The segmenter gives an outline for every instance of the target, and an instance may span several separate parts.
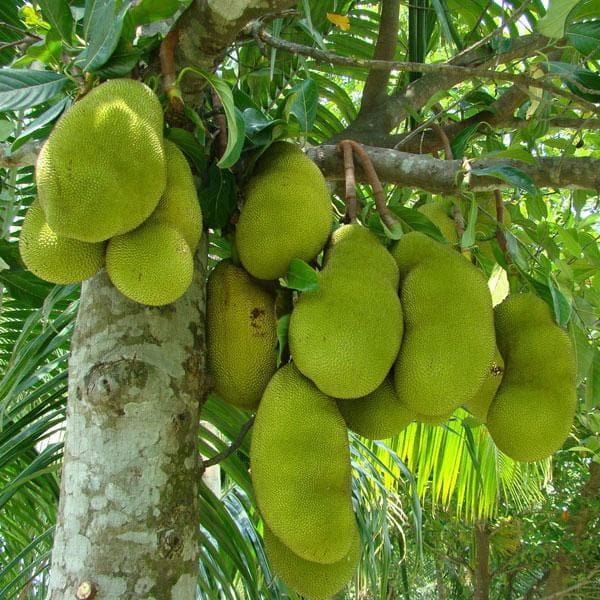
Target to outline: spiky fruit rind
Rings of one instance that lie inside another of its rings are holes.
[[[302,293],[291,315],[289,329],[289,343],[292,356],[298,369],[313,381],[321,391],[335,398],[359,398],[372,392],[383,382],[395,359],[399,349],[403,331],[402,310],[395,285],[397,272],[390,263],[388,252],[370,232],[361,232],[362,226],[350,225],[336,230],[336,241],[328,255],[326,264],[319,277],[320,285],[319,290]]]
[[[351,482],[350,459],[346,426],[334,400],[323,394],[290,363],[277,371],[269,383],[261,400],[253,427],[250,458],[252,480],[257,503],[263,518],[275,535],[293,552],[305,560],[327,564],[339,561],[348,553],[356,527],[351,500]]]
[[[575,376],[576,372],[574,353],[568,335],[555,323],[551,310],[545,302],[532,293],[511,295],[494,309],[498,346],[505,362],[505,373],[501,384],[488,412],[487,427],[498,448],[516,461],[533,461],[547,457],[560,448],[569,434],[576,408]]]
[[[158,204],[148,220],[150,222],[164,223],[178,230],[184,237],[192,253],[194,253],[202,236],[202,214],[191,169],[184,155],[175,143],[164,139],[164,147],[166,163],[166,186]]]
[[[325,267],[329,263],[335,264],[335,271],[341,275],[341,270],[350,269],[350,277],[356,270],[357,264],[360,264],[361,270],[367,278],[375,278],[380,281],[386,281],[394,288],[398,288],[399,278],[399,271],[395,261],[386,248],[369,229],[358,224],[352,224],[341,226],[332,233],[326,254]]]
[[[416,414],[402,403],[398,398],[391,378],[386,378],[380,386],[374,391],[362,398],[341,400],[338,401],[338,407],[349,429],[364,437],[375,440],[388,438],[398,434],[410,424],[415,419]]]
[[[480,388],[472,399],[465,403],[465,408],[482,423],[486,423],[489,408],[495,396],[503,378],[505,366],[504,361],[498,349],[496,349],[494,358],[489,368],[487,375]]]
[[[399,266],[401,282],[400,294],[404,315],[404,336],[395,366],[394,379],[397,394],[409,408],[426,416],[441,416],[449,414],[473,397],[485,379],[495,350],[495,342],[492,301],[487,283],[481,272],[449,247],[439,243],[419,232],[405,234],[391,251]]]
[[[193,259],[189,247],[181,234],[170,226],[154,223],[144,224],[131,232],[112,238],[107,246],[106,259],[107,272],[113,284],[126,297],[141,304],[157,306],[172,303],[185,293],[192,281],[193,275]]]
[[[36,180],[40,203],[51,228],[59,235],[89,242],[99,242],[132,230],[141,224],[154,210],[165,187],[166,173],[162,139],[162,110],[157,97],[141,82],[123,79],[105,82],[91,91],[62,117],[51,133],[38,158],[36,170]]]
[[[88,243],[60,236],[55,233],[49,226],[39,202],[36,200],[27,211],[20,234],[19,243],[19,250],[26,267],[38,277],[51,283],[62,284],[77,283],[89,278],[102,268],[104,260],[105,243]]]
[[[245,269],[256,278],[270,280],[286,276],[291,258],[311,261],[321,251],[330,233],[332,224],[332,211],[329,193],[323,176],[316,165],[298,148],[288,144],[284,151],[278,143],[262,157],[261,162],[265,160],[266,166],[259,166],[258,173],[251,178],[246,189],[246,198],[236,228],[236,245],[240,260]]]
[[[434,202],[427,202],[418,207],[417,211],[429,218],[440,230],[445,239],[451,244],[458,244],[458,235],[454,221],[448,214],[445,209],[441,204]]]
[[[350,547],[345,556],[335,563],[325,564],[308,561],[296,555],[283,543],[277,538],[269,528],[265,527],[264,538],[266,554],[273,571],[280,576],[289,588],[311,600],[325,600],[340,591],[350,580],[360,558],[360,540],[357,527],[355,527]]]
[[[227,402],[247,410],[256,410],[263,393],[276,368],[277,323],[274,298],[254,281],[244,269],[223,260],[209,275],[207,287],[207,350],[208,368],[217,394]]]

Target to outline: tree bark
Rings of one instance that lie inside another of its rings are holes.
[[[194,282],[186,294],[176,303],[162,307],[147,307],[128,300],[113,287],[104,271],[83,284],[80,307],[71,346],[65,449],[58,522],[55,535],[49,591],[50,600],[81,598],[114,600],[135,598],[188,600],[195,598],[198,567],[198,543],[197,486],[199,478],[199,457],[197,451],[199,405],[204,385],[204,314],[206,263],[206,242],[198,252]]]
[[[476,523],[474,527],[475,547],[474,592],[474,600],[489,600],[491,578],[489,568],[489,539],[490,535],[487,523],[481,521]]]

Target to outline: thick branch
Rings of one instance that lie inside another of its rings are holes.
[[[296,5],[295,0],[250,0],[231,2],[218,2],[207,0],[194,0],[177,22],[176,27],[179,33],[179,42],[175,56],[175,63],[178,70],[190,65],[212,71],[221,61],[241,30],[251,21],[272,13],[278,13]],[[188,102],[194,103],[194,94],[203,88],[205,82],[196,78],[189,77],[184,80],[183,86],[184,98]]]
[[[41,149],[41,143],[35,139],[26,143],[15,152],[11,154],[9,149],[11,145],[7,144],[0,144],[0,168],[18,168],[35,165],[39,152]]]
[[[400,4],[399,0],[383,0],[382,5],[378,38],[373,57],[378,60],[390,60],[394,58],[398,39],[399,11]],[[374,109],[384,99],[388,97],[386,91],[391,71],[389,70],[371,70],[366,80],[363,93],[360,112],[364,112]]]
[[[438,193],[455,194],[461,191],[492,191],[496,189],[510,187],[507,183],[495,177],[471,175],[468,182],[464,178],[461,160],[439,160],[426,155],[416,155],[389,149],[365,147],[382,181]],[[532,179],[537,187],[564,188],[579,188],[600,190],[600,159],[583,157],[539,158],[534,164],[511,159],[481,159],[472,161],[469,166],[473,169],[502,165],[510,165],[527,173]],[[308,154],[322,170],[326,178],[333,180],[343,180],[344,174],[343,162],[334,145],[323,145],[309,150]],[[356,171],[357,180],[366,181],[365,172],[358,167]]]

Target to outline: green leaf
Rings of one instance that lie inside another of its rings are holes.
[[[468,219],[467,220],[467,226],[460,240],[461,248],[465,249],[474,246],[476,239],[476,229],[478,213],[478,204],[473,198],[470,203]]]
[[[569,24],[566,29],[566,37],[575,48],[585,57],[589,60],[596,60],[600,58],[600,20]]]
[[[508,251],[512,258],[515,262],[522,270],[526,272],[529,268],[527,262],[523,256],[520,247],[518,239],[514,235],[507,231],[506,230],[505,237]]]
[[[287,287],[293,289],[304,292],[311,291],[315,291],[319,289],[320,285],[318,276],[315,270],[310,267],[305,261],[297,258],[292,258],[289,264],[287,279]]]
[[[135,26],[142,25],[169,18],[177,11],[180,5],[179,0],[143,0],[138,4],[129,12]]]
[[[551,294],[554,308],[555,320],[561,327],[565,327],[568,324],[571,317],[572,309],[571,303],[559,289],[553,279],[551,273],[548,277],[548,284]]]
[[[71,43],[73,28],[73,20],[67,0],[37,0],[45,20],[49,23],[53,30],[55,30],[67,44]]]
[[[34,308],[40,307],[54,286],[37,278],[27,270],[0,270],[0,283],[7,288],[12,298],[18,301],[24,306]]]
[[[291,315],[287,314],[279,318],[277,322],[277,338],[278,342],[277,353],[277,366],[280,367],[282,363],[288,341],[288,337],[289,325]]]
[[[196,68],[188,67],[181,72],[179,78],[188,72],[192,72],[208,81],[215,91],[223,107],[227,121],[228,137],[227,145],[224,153],[216,165],[222,169],[226,169],[234,165],[239,158],[243,147],[244,131],[240,129],[240,123],[243,123],[243,118],[236,113],[233,96],[231,89],[227,83],[212,73]]]
[[[17,110],[29,108],[45,102],[61,91],[68,80],[66,76],[50,71],[42,71],[26,69],[14,69],[6,68],[0,70],[0,112]]]
[[[305,133],[311,130],[316,117],[318,104],[318,92],[316,84],[312,79],[307,79],[296,85],[291,88],[286,101],[286,115],[292,116],[297,120],[301,132]]]
[[[600,349],[596,348],[595,355],[586,378],[585,399],[585,403],[587,410],[591,410],[600,405]]]
[[[481,168],[472,169],[471,173],[480,176],[493,176],[505,181],[515,187],[523,190],[533,195],[539,194],[539,191],[531,178],[527,173],[518,168],[507,165],[498,165]]]
[[[464,128],[451,142],[451,146],[454,158],[459,159],[464,156],[466,147],[470,139],[474,136],[481,124],[479,123],[474,123]]]
[[[123,77],[127,75],[132,71],[144,53],[140,50],[135,49],[129,52],[119,53],[118,51],[112,55],[108,61],[100,68],[95,71],[98,76],[106,79]]]
[[[75,61],[76,65],[85,71],[95,71],[106,63],[116,48],[122,31],[125,16],[133,0],[123,0],[122,5],[115,0],[86,0],[86,5],[84,19],[84,33],[87,45]]]
[[[21,132],[18,138],[13,143],[12,148],[13,152],[17,149],[37,132],[55,121],[62,113],[69,104],[69,98],[64,98],[38,116],[25,127]]]
[[[438,241],[445,243],[446,241],[439,228],[427,217],[415,209],[402,206],[394,206],[390,208],[394,214],[400,218],[410,229],[420,231],[437,240]]]
[[[14,124],[8,120],[2,119],[0,122],[0,142],[6,141],[12,134],[14,129]]]
[[[565,22],[570,11],[580,0],[550,0],[546,15],[538,21],[537,28],[538,32],[547,37],[557,39],[563,37],[565,28]]]
[[[204,219],[207,227],[215,229],[219,229],[224,227],[228,224],[237,202],[235,177],[229,171],[221,169],[213,162],[208,169],[208,181],[199,190],[199,195]]]

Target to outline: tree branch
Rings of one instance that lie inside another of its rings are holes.
[[[0,144],[0,168],[18,168],[35,165],[39,153],[41,149],[41,143],[37,140],[32,140],[27,142],[15,152],[11,153],[9,144]]]
[[[374,59],[388,61],[394,58],[398,39],[399,17],[399,10],[400,4],[399,0],[383,0],[380,20],[379,33],[373,57]],[[366,80],[362,97],[360,112],[373,110],[383,99],[387,98],[386,90],[392,70],[371,70]]]
[[[295,0],[246,0],[242,2],[212,2],[208,0],[194,0],[187,10],[181,15],[175,26],[179,34],[179,41],[175,54],[175,64],[178,70],[190,65],[211,71],[221,62],[229,47],[248,23],[271,13],[278,13],[296,5]],[[186,103],[197,104],[200,98],[199,94],[207,83],[199,78],[188,77],[182,83],[182,90]]]
[[[387,182],[437,193],[454,194],[467,190],[474,191],[491,191],[512,186],[495,177],[471,174],[467,179],[464,174],[463,163],[459,160],[441,160],[425,155],[417,155],[384,148],[364,147],[374,165],[381,180]],[[470,169],[477,169],[491,166],[508,165],[520,169],[529,175],[537,187],[564,188],[578,188],[600,190],[600,159],[583,157],[554,157],[550,158],[539,158],[534,164],[512,159],[481,159],[470,161]],[[344,176],[343,164],[335,145],[323,145],[309,149],[307,154],[319,167],[329,180],[342,180]],[[366,181],[365,172],[358,167],[356,171],[357,180]]]
[[[209,467],[218,464],[224,460],[240,447],[247,433],[253,425],[255,419],[255,415],[252,415],[241,429],[236,439],[226,448],[211,458],[210,459],[202,460],[200,469],[202,474]]]

